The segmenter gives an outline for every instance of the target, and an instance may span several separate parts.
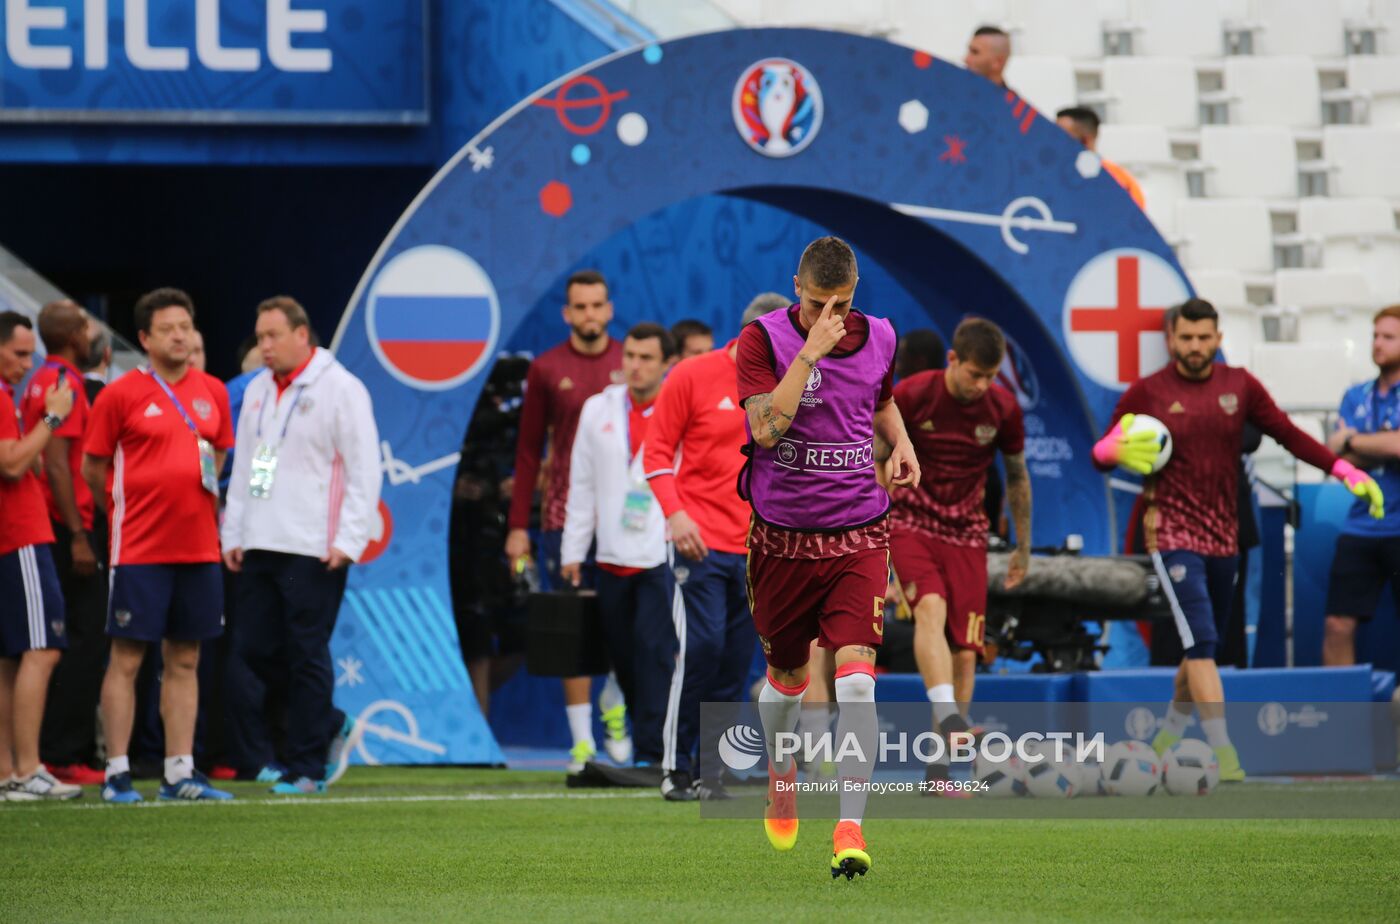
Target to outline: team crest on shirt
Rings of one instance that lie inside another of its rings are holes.
[[[59,636],[64,635],[65,629],[65,622],[61,619],[55,619],[50,622],[50,627],[54,635]]]
[[[573,390],[574,384],[569,377],[565,376],[560,381],[557,388],[561,391]]]
[[[1185,578],[1187,574],[1187,567],[1183,564],[1177,564],[1170,567],[1168,573],[1171,579],[1175,583],[1181,583]]]
[[[623,371],[619,369],[620,370],[614,370],[610,372],[610,380],[611,384],[621,384],[625,381],[625,377]],[[563,387],[561,382],[561,388]]]
[[[974,433],[975,438],[979,444],[985,446],[991,444],[997,434],[997,427],[987,424],[981,424],[976,426]]]
[[[765,656],[771,656],[771,642],[767,637],[760,635],[759,639],[762,650]]]
[[[1227,415],[1234,415],[1238,409],[1238,396],[1234,393],[1227,393],[1220,396],[1218,400],[1221,407]]]
[[[308,397],[304,397],[298,401],[297,408],[298,415],[306,415],[314,408],[314,401]]]
[[[212,413],[213,409],[210,403],[202,399],[197,399],[192,402],[192,406],[197,416],[203,420],[207,420]]]
[[[1168,410],[1168,413],[1175,414],[1181,414],[1185,412],[1182,404],[1178,401],[1174,401]]]
[[[918,428],[922,431],[931,432],[935,430],[935,424],[930,420],[925,420],[919,424]]]
[[[115,611],[114,616],[114,620],[119,627],[124,628],[129,627],[132,617],[132,613],[128,610],[120,609]]]

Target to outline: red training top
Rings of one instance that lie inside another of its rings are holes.
[[[0,477],[0,555],[6,555],[25,546],[54,542],[54,536],[37,475],[29,468],[17,481]],[[19,418],[10,386],[6,383],[0,383],[0,441],[19,440],[22,436]]]
[[[1162,421],[1172,434],[1173,454],[1164,469],[1144,482],[1144,533],[1147,551],[1182,550],[1205,556],[1231,556],[1238,552],[1238,479],[1244,422],[1249,421],[1301,460],[1329,473],[1337,456],[1293,424],[1257,379],[1244,369],[1215,363],[1209,377],[1198,382],[1183,377],[1172,364],[1132,384],[1118,401],[1109,429],[1126,413],[1148,414]]]
[[[816,560],[865,550],[888,548],[889,524],[887,519],[862,527],[835,533],[808,532],[782,529],[755,519],[748,543],[751,549],[773,557]],[[738,343],[739,394],[744,401],[753,396],[774,392],[787,369],[777,369],[770,342],[761,325],[750,323],[741,332]],[[846,333],[829,354],[835,357],[851,354],[862,347],[869,335],[869,322],[863,314],[853,310],[845,319]],[[877,405],[883,405],[891,399],[893,387],[893,362],[882,383]],[[799,304],[787,308],[788,321],[805,337],[809,329],[802,324]]]
[[[549,444],[550,465],[541,509],[541,529],[548,531],[562,530],[565,518],[572,446],[584,401],[607,386],[621,381],[622,343],[613,338],[602,353],[595,355],[582,354],[568,340],[540,355],[529,367],[518,437],[512,499],[508,520],[508,528],[529,528],[531,506],[547,437]]]
[[[128,372],[101,392],[93,406],[83,452],[111,460],[107,481],[110,527],[110,565],[218,562],[220,558],[215,496],[203,488],[196,439],[179,410],[153,378],[155,373],[139,369]],[[235,443],[226,388],[216,378],[191,368],[171,389],[203,437],[217,449],[229,450]]]
[[[741,451],[746,442],[745,416],[739,402],[735,361],[731,355],[735,340],[719,349],[683,360],[670,371],[656,401],[643,452],[644,467],[648,483],[667,517],[683,509],[695,522],[708,549],[742,555],[749,522],[749,508],[737,498],[737,479],[746,459]]]
[[[44,395],[47,390],[57,384],[61,376],[65,376],[74,395],[73,409],[52,436],[69,440],[68,459],[72,478],[74,495],[84,530],[92,529],[95,504],[91,491],[81,475],[82,443],[89,418],[90,408],[82,374],[75,366],[60,357],[50,356],[42,368],[33,375],[21,403],[24,426],[27,431],[39,426],[45,413]],[[63,519],[55,501],[48,478],[39,479],[49,515],[54,522],[62,523]]]
[[[922,471],[918,487],[900,487],[894,491],[891,521],[897,531],[919,531],[947,544],[979,548],[986,547],[989,525],[983,502],[987,470],[993,465],[997,451],[1011,456],[1024,451],[1024,416],[1012,392],[995,383],[979,398],[967,404],[960,403],[948,389],[944,369],[921,372],[902,380],[893,391]]]

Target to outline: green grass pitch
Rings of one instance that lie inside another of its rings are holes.
[[[1400,908],[1400,824],[1388,819],[1226,820],[1143,819],[869,820],[864,828],[875,866],[865,878],[832,880],[828,872],[831,820],[804,821],[797,849],[782,855],[769,848],[757,820],[702,819],[697,804],[667,804],[651,793],[584,793],[564,790],[560,774],[492,770],[354,768],[328,797],[272,801],[257,784],[234,784],[238,803],[104,806],[91,788],[77,804],[0,804],[0,921],[347,921],[352,920],[795,921],[847,918],[884,921],[1395,920]],[[149,800],[156,784],[140,783]]]

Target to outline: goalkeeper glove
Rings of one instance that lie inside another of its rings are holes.
[[[1370,515],[1375,519],[1383,518],[1385,511],[1383,492],[1377,482],[1366,473],[1351,463],[1343,459],[1338,459],[1331,471],[1332,475],[1342,481],[1353,494],[1368,501],[1370,506]]]
[[[1118,465],[1142,475],[1150,475],[1160,452],[1160,445],[1156,435],[1149,431],[1129,432],[1135,418],[1134,414],[1124,414],[1106,436],[1093,447],[1092,455],[1099,464],[1106,466]]]

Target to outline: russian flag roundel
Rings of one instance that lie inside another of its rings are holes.
[[[384,368],[402,383],[423,390],[444,390],[460,385],[490,363],[499,329],[499,305],[494,286],[484,270],[473,259],[454,249],[439,245],[424,245],[407,250],[390,260],[374,279],[367,302],[366,321],[370,345]]]

